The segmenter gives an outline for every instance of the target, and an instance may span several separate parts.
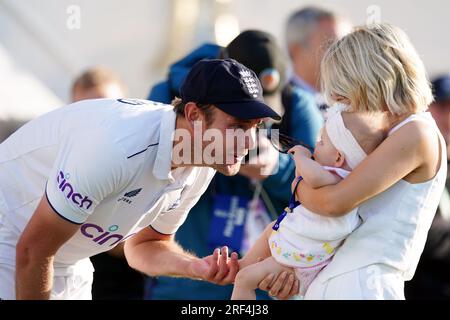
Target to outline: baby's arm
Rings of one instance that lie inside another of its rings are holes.
[[[301,146],[296,146],[288,151],[293,155],[296,167],[296,176],[302,176],[304,181],[309,184],[313,188],[317,188],[328,185],[332,185],[338,183],[341,179],[340,177],[326,170],[317,162],[311,159],[311,154],[309,150]]]

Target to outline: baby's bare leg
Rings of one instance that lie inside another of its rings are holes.
[[[266,228],[255,243],[254,243],[250,249],[246,254],[239,262],[240,270],[252,264],[257,263],[261,259],[265,259],[271,256],[270,246],[269,248],[268,240],[272,232],[272,227],[275,222],[271,222]]]
[[[234,300],[255,300],[256,298],[255,289],[258,288],[258,284],[268,275],[272,273],[276,275],[286,271],[287,273],[286,278],[290,273],[295,277],[295,272],[292,268],[284,266],[278,263],[273,257],[269,257],[264,260],[254,264],[252,264],[240,270],[236,276],[234,284],[234,287],[231,299]]]

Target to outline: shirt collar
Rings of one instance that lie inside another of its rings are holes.
[[[159,141],[157,153],[155,162],[153,170],[153,175],[157,178],[161,180],[173,180],[171,173],[170,175],[172,160],[173,140],[176,122],[176,114],[172,108],[162,110],[163,114],[161,118],[159,134]]]
[[[291,81],[297,86],[315,95],[319,93],[317,90],[307,83],[304,80],[294,73],[293,73],[291,77]]]
[[[172,162],[173,143],[176,124],[176,114],[172,108],[169,108],[162,111],[163,113],[160,124],[158,149],[153,170],[153,175],[160,180],[169,180],[172,185],[175,181],[179,185],[189,185],[193,183],[196,176],[202,168],[192,167],[188,167],[182,168],[182,172],[178,172],[175,178],[172,174],[171,168]]]

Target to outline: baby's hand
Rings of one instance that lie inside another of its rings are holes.
[[[292,147],[288,152],[289,154],[293,154],[294,156],[294,157],[298,155],[304,156],[308,158],[311,158],[312,156],[311,152],[306,148],[300,145],[299,145]]]

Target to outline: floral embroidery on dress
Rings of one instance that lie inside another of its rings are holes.
[[[327,242],[326,241],[323,245],[323,247],[327,253],[328,254],[330,255],[334,253],[334,248]]]
[[[277,241],[271,239],[270,243],[271,251],[277,255],[280,256],[280,255],[284,257],[284,259],[296,262],[305,262],[309,264],[314,263],[318,263],[322,262],[327,259],[328,259],[331,254],[334,253],[335,249],[331,244],[327,242],[322,245],[325,251],[326,252],[315,254],[310,253],[306,254],[298,252],[292,251],[287,251],[283,250],[281,246],[278,245]]]

